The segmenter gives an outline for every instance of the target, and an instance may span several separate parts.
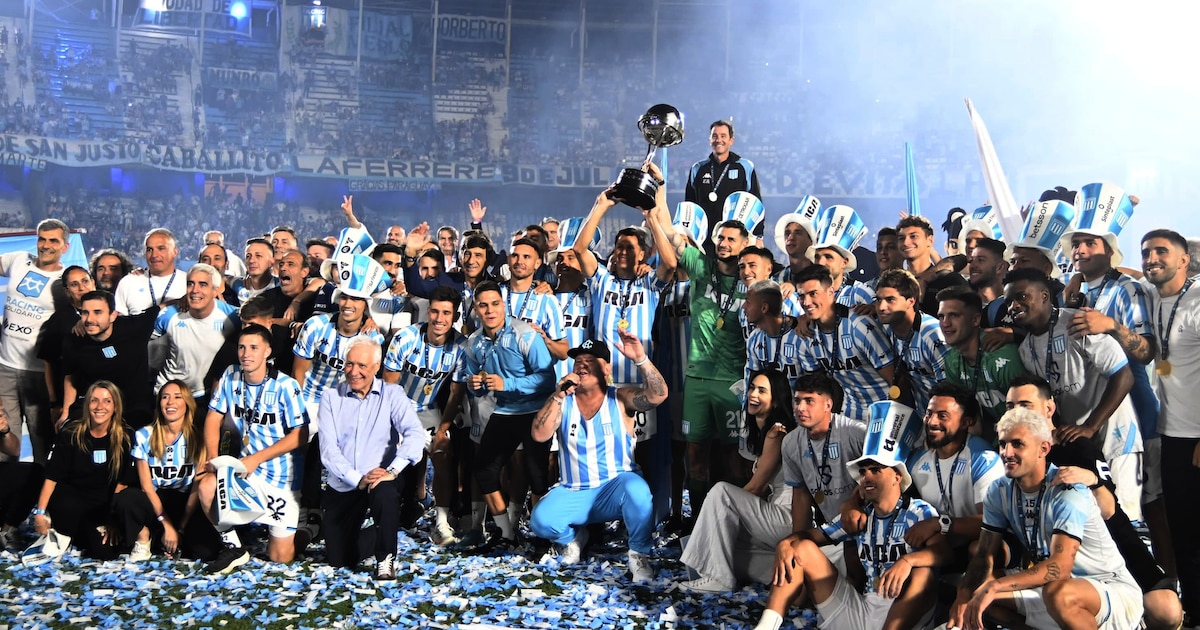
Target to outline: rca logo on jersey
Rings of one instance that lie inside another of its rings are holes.
[[[192,464],[187,464],[178,467],[174,466],[150,466],[152,474],[155,478],[167,480],[184,479],[194,476],[196,467]]]
[[[582,328],[586,329],[590,328],[590,316],[586,314],[574,315],[570,315],[564,314],[564,328]]]
[[[258,411],[252,411],[248,413],[248,410],[239,405],[234,405],[234,412],[237,418],[246,418],[251,424],[267,425],[274,424],[277,418],[274,412],[259,413]]]
[[[632,293],[624,296],[614,291],[606,291],[603,300],[604,304],[625,308],[633,306],[639,306],[645,303],[645,298],[644,293],[640,292]]]
[[[17,290],[21,295],[31,298],[36,298],[40,296],[50,281],[49,277],[30,270],[18,285]]]

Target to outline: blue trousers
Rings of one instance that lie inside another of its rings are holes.
[[[535,505],[529,526],[536,535],[561,545],[569,544],[574,538],[576,527],[619,519],[623,520],[629,535],[629,549],[641,553],[650,553],[652,546],[652,523],[653,499],[646,481],[636,472],[624,472],[595,489],[573,490],[558,485],[553,488]]]

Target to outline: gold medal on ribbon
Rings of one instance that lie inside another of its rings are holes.
[[[899,399],[901,395],[901,390],[898,386],[894,385],[889,388],[889,398],[894,401]]]
[[[1159,376],[1170,376],[1172,372],[1172,365],[1169,360],[1164,359],[1156,361],[1156,371]]]
[[[878,576],[871,579],[871,592],[878,593],[880,588],[881,581],[881,577]]]
[[[724,324],[725,323],[724,318],[719,316],[716,320],[716,327],[719,329],[723,328]]]
[[[814,496],[814,500],[817,505],[822,505],[825,499],[825,495],[824,491],[818,491]]]
[[[426,384],[423,389],[424,394],[427,396],[433,395],[434,387],[432,384]]]
[[[623,332],[628,330],[630,324],[627,319],[621,318],[617,323],[617,328]]]

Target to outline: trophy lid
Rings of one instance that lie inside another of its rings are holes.
[[[667,104],[657,104],[650,108],[638,121],[638,128],[648,143],[656,147],[667,147],[676,145],[682,142],[684,138],[684,115],[676,108]]]

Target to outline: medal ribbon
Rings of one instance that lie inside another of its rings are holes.
[[[712,194],[716,196],[719,186],[725,177],[732,161],[727,158],[725,165],[719,177],[712,183]],[[715,168],[716,164],[710,160],[710,181],[715,175]]]
[[[1171,310],[1165,330],[1162,323],[1162,304],[1160,300],[1157,316],[1159,338],[1161,349],[1161,360],[1168,360],[1170,351],[1169,346],[1169,337],[1177,311],[1185,295],[1195,281],[1194,276],[1186,281]]]

